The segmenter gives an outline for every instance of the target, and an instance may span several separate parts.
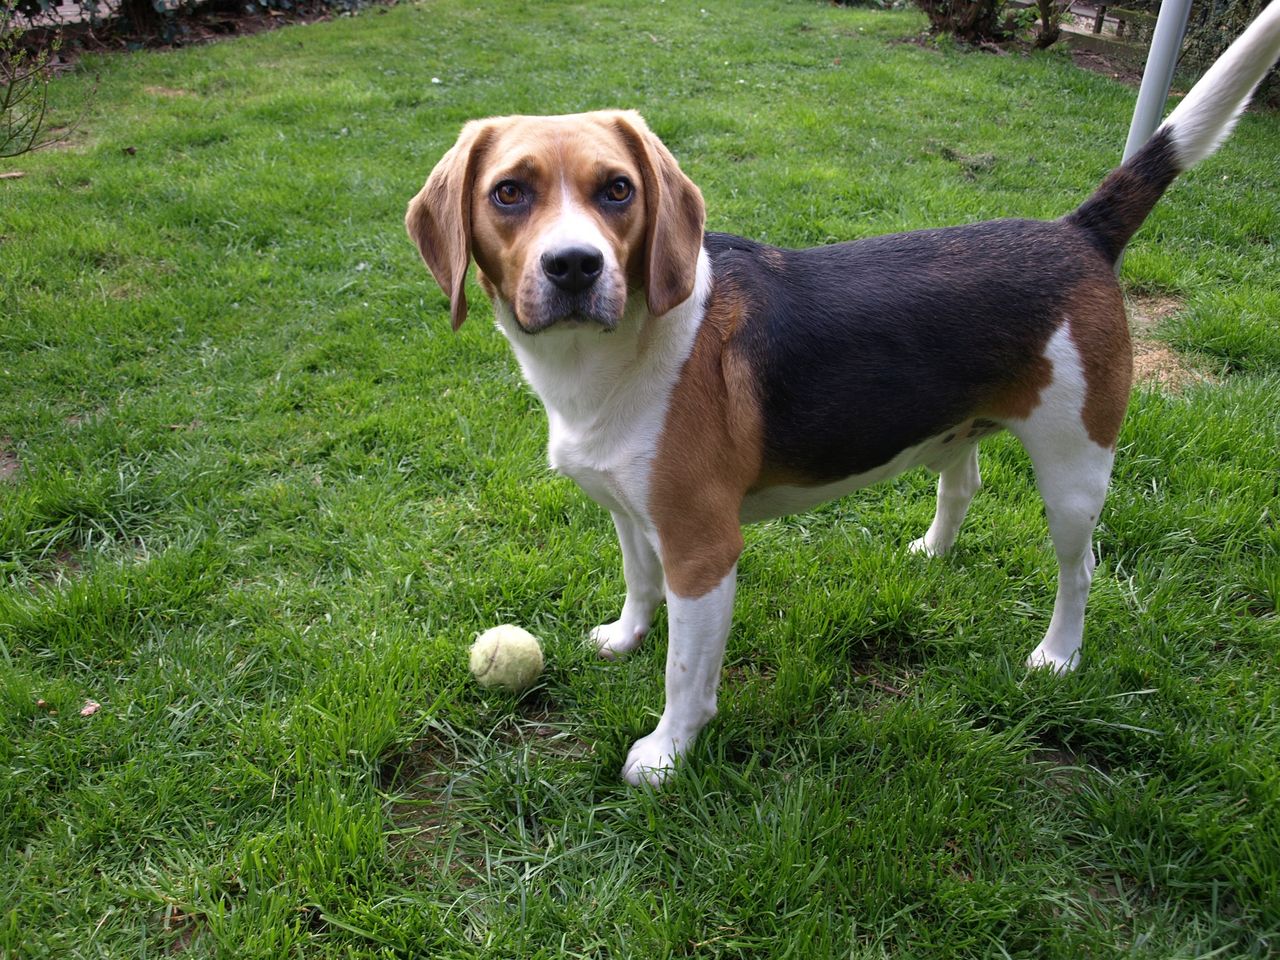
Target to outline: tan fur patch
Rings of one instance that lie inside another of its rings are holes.
[[[1081,282],[1063,302],[1063,313],[1068,319],[1068,333],[1081,358],[1086,389],[1082,420],[1090,439],[1102,446],[1114,446],[1127,405],[1132,378],[1132,348],[1120,289],[1108,279],[1098,277]],[[1039,405],[1041,393],[1053,380],[1053,363],[1044,356],[1037,356],[1020,371],[1015,378],[975,411],[980,416],[991,416],[997,419],[1027,419]]]
[[[770,267],[776,270],[780,270],[784,268],[785,264],[785,259],[782,250],[772,247],[763,247],[760,252],[760,259]]]
[[[731,340],[747,309],[741,295],[722,280],[710,296],[692,351],[675,386],[655,461],[649,506],[659,534],[663,564],[669,586],[678,596],[702,597],[721,582],[737,560],[743,546],[739,521],[743,496],[757,481],[763,459],[763,420],[755,390],[756,376],[748,361]]]
[[[976,416],[993,418],[997,420],[1012,419],[1027,419],[1039,404],[1041,392],[1052,382],[1053,365],[1045,356],[1037,356],[1030,362],[989,400],[975,411]]]
[[[1132,348],[1120,289],[1113,283],[1095,280],[1082,283],[1072,293],[1067,302],[1068,332],[1082,359],[1086,391],[1082,419],[1089,437],[1101,446],[1114,447],[1127,406],[1132,380]]]

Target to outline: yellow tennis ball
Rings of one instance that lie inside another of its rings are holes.
[[[539,640],[523,628],[510,624],[504,624],[489,629],[480,635],[470,648],[470,670],[478,682],[486,688],[499,688],[518,693],[532,685],[544,668],[543,656]]]

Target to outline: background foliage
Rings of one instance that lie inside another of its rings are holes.
[[[1199,74],[1215,60],[1266,4],[1269,0],[1194,0],[1182,48],[1180,67],[1188,75]],[[912,0],[929,17],[931,30],[936,33],[948,33],[965,42],[976,43],[1009,39],[1028,25],[1027,14],[1031,8],[1014,8],[1002,0]],[[1280,95],[1280,72],[1274,69],[1260,87],[1259,99],[1272,100]],[[1124,0],[1111,7],[1143,11],[1155,15],[1160,7],[1158,0]],[[1070,3],[1056,4],[1051,0],[1039,0],[1040,21],[1053,24],[1058,13]],[[1149,44],[1152,26],[1147,22],[1129,21],[1129,38]],[[1057,40],[1059,35],[1054,29],[1037,31],[1037,44],[1042,46]]]
[[[1201,72],[1211,64],[1271,0],[1194,0],[1183,45],[1182,67],[1190,72]],[[1259,95],[1261,99],[1273,102],[1280,98],[1280,67],[1272,70],[1260,87]]]

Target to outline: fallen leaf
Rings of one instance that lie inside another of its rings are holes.
[[[101,709],[101,705],[97,702],[91,699],[86,701],[80,712],[81,716],[86,717],[91,716]]]

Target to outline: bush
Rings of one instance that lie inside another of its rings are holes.
[[[928,15],[932,33],[951,33],[959,40],[971,43],[1002,39],[1007,35],[1004,28],[1002,13],[1005,0],[915,0],[916,5]]]
[[[913,0],[929,17],[932,33],[949,33],[962,42],[976,44],[1010,39],[1024,33],[1039,21],[1040,25],[1035,35],[1036,47],[1048,47],[1060,37],[1059,22],[1070,0],[1037,0],[1036,6],[1015,8],[1008,6],[1004,0]]]
[[[48,64],[59,45],[56,38],[44,45],[29,46],[25,41],[26,32],[17,18],[17,4],[12,0],[0,0],[0,158],[13,157],[39,148],[48,142],[43,138],[47,104]]]
[[[1264,8],[1270,0],[1197,0],[1193,4],[1183,45],[1181,67],[1199,73],[1208,67]],[[1257,98],[1280,106],[1280,69],[1273,69],[1263,81]]]
[[[80,15],[77,23],[59,21],[57,7],[59,0],[0,0],[4,3],[15,4],[19,12],[40,18],[41,27],[30,32],[26,41],[50,31],[42,25],[52,22],[63,28],[69,45],[112,46],[121,39],[127,40],[130,47],[155,44],[175,44],[208,37],[211,31],[224,34],[230,24],[234,32],[237,21],[259,19],[268,10],[280,23],[303,19],[313,19],[334,11],[351,12],[371,0],[121,0],[116,7],[109,7],[104,0],[72,0]]]

